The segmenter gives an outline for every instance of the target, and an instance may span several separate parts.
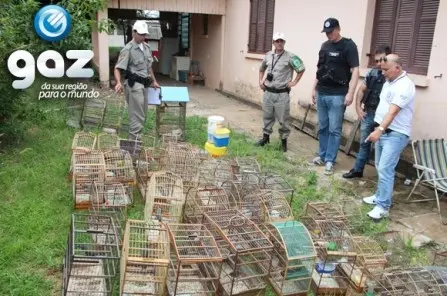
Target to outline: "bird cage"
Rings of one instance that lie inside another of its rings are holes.
[[[102,152],[96,151],[89,151],[91,152],[79,153],[72,154],[72,181],[73,195],[75,208],[80,209],[87,209],[90,204],[90,195],[92,182],[105,182],[105,168],[106,170],[104,155]]]
[[[125,224],[127,220],[127,208],[125,207],[90,207],[88,211],[91,215],[100,216],[104,216],[112,218],[115,228],[116,226],[116,231],[118,235],[120,248],[122,246],[122,242],[124,237]]]
[[[117,131],[120,128],[122,115],[124,107],[124,101],[122,100],[107,100],[106,104],[105,109],[102,127],[104,128],[108,128],[113,129]]]
[[[120,295],[164,295],[169,262],[169,237],[166,227],[163,223],[133,220],[128,220],[126,224],[120,268]]]
[[[439,251],[441,252],[436,252],[434,256],[433,263],[432,265],[441,266],[447,267],[447,251]]]
[[[283,193],[277,191],[269,190],[261,190],[262,194],[261,196],[264,208],[263,212],[264,216],[262,220],[264,222],[274,222],[294,220],[292,210]]]
[[[102,124],[106,106],[106,102],[104,100],[97,98],[90,98],[85,101],[83,113],[82,118],[82,126],[85,128],[93,128],[100,127]]]
[[[178,176],[170,172],[166,172],[155,172],[150,179],[146,194],[146,200],[144,213],[146,221],[157,220],[165,222],[180,223],[183,216],[183,208],[185,201],[185,196],[183,192],[183,186],[182,179]]]
[[[102,208],[125,207],[132,204],[131,198],[126,191],[123,185],[119,183],[111,183],[97,182],[93,182],[91,189],[90,198],[90,203],[93,208]]]
[[[104,152],[104,156],[106,169],[105,180],[109,183],[121,183],[124,187],[131,200],[133,200],[133,190],[136,183],[136,175],[131,156],[126,150],[119,149],[115,149]]]
[[[114,279],[117,273],[120,255],[118,233],[111,217],[83,213],[85,214],[72,214],[70,229],[63,265],[63,295],[112,295]]]
[[[129,153],[134,161],[138,158],[143,147],[155,147],[157,142],[156,138],[152,136],[148,135],[145,135],[140,137],[136,139],[124,139],[120,138],[120,149],[129,152]]]
[[[352,272],[349,265],[341,264],[340,265],[341,270],[347,274],[351,271],[351,276],[350,278],[352,285],[358,292],[362,292],[366,288],[367,280],[375,277],[383,272],[386,266],[387,262],[384,252],[377,241],[369,237],[359,236],[353,236],[350,238],[357,256],[356,263]]]
[[[295,221],[287,221],[283,222],[274,222],[263,224],[261,227],[264,233],[274,245],[273,257],[270,271],[268,279],[275,292],[279,295],[307,295],[311,287],[312,277],[312,273],[315,265],[316,255],[316,251],[310,234],[306,228],[301,222]]]
[[[236,207],[236,203],[232,195],[228,195],[226,191],[222,188],[213,186],[208,186],[206,187],[196,188],[192,188],[189,190],[186,198],[184,218],[186,223],[201,223],[203,213],[207,212],[211,212],[231,209]]]
[[[435,296],[439,296],[443,295],[440,287],[435,277],[431,272],[424,268],[416,267],[402,269],[400,268],[385,270],[377,281],[379,283],[374,288],[375,295],[394,296],[426,295]]]
[[[257,160],[253,157],[236,157],[235,160],[235,174],[238,175],[246,173],[259,173],[261,172],[261,168]]]
[[[116,150],[120,148],[120,143],[118,135],[114,133],[100,133],[97,137],[97,149],[103,151],[112,150]]]
[[[313,288],[317,293],[346,293],[349,281],[353,272],[357,255],[351,240],[351,235],[346,224],[343,221],[326,219],[322,220],[317,220],[308,216],[303,216],[300,220],[309,231],[316,246],[317,254],[316,265],[313,274]]]
[[[265,295],[266,285],[262,278],[268,276],[272,257],[273,245],[267,237],[262,232],[256,224],[246,217],[238,210],[231,209],[217,212],[210,212],[204,213],[204,225],[214,233],[218,234],[215,238],[220,248],[221,252],[226,259],[223,265],[220,280],[220,291],[221,295]]]
[[[192,144],[186,143],[170,143],[167,148],[166,161],[166,165],[165,170],[173,173],[181,177],[183,182],[184,193],[186,194],[191,187],[195,187],[197,180],[198,174],[198,170],[200,163],[200,156],[197,150],[193,148]]]
[[[425,269],[427,269],[434,277],[440,289],[443,296],[447,295],[447,267],[443,266],[426,266]]]
[[[166,134],[173,134],[178,136],[181,141],[185,141],[186,125],[186,103],[182,102],[170,102],[162,101],[161,104],[156,106],[156,131],[159,136]]]
[[[75,153],[84,153],[89,151],[96,150],[95,149],[97,138],[95,134],[90,132],[79,131],[75,133],[72,143],[72,152]]]
[[[229,161],[225,159],[219,158],[221,159],[211,158],[201,162],[198,168],[197,187],[210,186],[221,186],[224,181],[229,180],[233,180],[233,169]]]
[[[166,153],[164,149],[159,147],[151,147],[149,148],[143,148],[140,153],[138,159],[136,163],[136,169],[137,183],[141,194],[144,200],[146,198],[145,194],[146,194],[148,183],[151,176],[154,172],[161,171],[165,164],[165,157]]]
[[[170,224],[166,225],[169,232],[171,249],[167,283],[168,291],[170,296],[181,295],[216,295],[219,284],[220,275],[223,259],[215,240],[210,231],[203,224]]]

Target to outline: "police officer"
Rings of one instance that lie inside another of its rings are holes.
[[[369,134],[374,131],[374,122],[375,112],[380,101],[380,95],[385,79],[380,68],[381,64],[386,61],[386,56],[391,53],[390,46],[379,46],[375,52],[375,61],[377,66],[369,71],[366,76],[357,93],[356,104],[356,111],[358,116],[361,121],[360,130],[360,147],[353,170],[352,169],[342,176],[347,179],[363,177],[363,171],[366,164],[368,162],[371,151],[371,141],[365,141]]]
[[[260,87],[264,90],[263,103],[263,119],[264,123],[263,134],[263,138],[256,143],[257,146],[263,146],[270,142],[270,137],[276,119],[280,123],[279,132],[282,143],[282,151],[287,152],[287,139],[290,133],[289,121],[290,113],[290,100],[289,95],[291,88],[295,86],[301,78],[305,70],[305,66],[300,58],[291,52],[284,50],[285,38],[283,33],[278,32],[274,34],[273,39],[274,51],[270,51],[266,54],[260,67],[259,80]],[[293,71],[296,71],[297,75],[293,81]],[[268,74],[264,77],[266,70]]]
[[[149,33],[147,22],[138,20],[133,26],[133,39],[121,50],[114,72],[116,82],[115,91],[119,92],[123,87],[121,83],[121,75],[120,70],[125,71],[125,78],[124,85],[125,97],[128,105],[129,121],[129,139],[133,140],[140,139],[143,129],[148,110],[147,89],[152,85],[155,89],[160,87],[156,80],[151,66],[153,61],[152,54],[149,45],[143,41]]]
[[[329,18],[324,23],[322,32],[326,34],[328,40],[323,43],[319,52],[316,77],[312,96],[313,104],[317,103],[318,122],[319,156],[313,159],[313,163],[317,165],[321,165],[325,164],[325,174],[329,175],[333,174],[333,169],[339,148],[340,144],[343,120],[346,107],[352,103],[359,76],[359,58],[356,44],[351,39],[340,36],[340,26],[338,20],[334,18]]]

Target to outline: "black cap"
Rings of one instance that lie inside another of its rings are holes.
[[[333,18],[328,18],[324,23],[322,33],[325,32],[332,32],[334,28],[339,27],[339,21],[337,19]]]

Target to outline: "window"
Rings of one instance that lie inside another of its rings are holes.
[[[202,35],[207,36],[208,34],[208,29],[209,19],[209,15],[207,14],[203,14],[205,15],[202,15],[203,26],[203,30]]]
[[[398,54],[402,59],[404,68],[410,73],[423,75],[427,74],[438,10],[440,0],[377,0],[376,6],[371,53],[375,50],[376,46],[387,44],[391,46],[392,51]],[[373,54],[370,54],[370,66],[374,65],[373,60]]]
[[[260,53],[264,54],[272,49],[273,27],[274,20],[274,16],[275,0],[251,0],[250,13],[250,21],[249,36],[248,51],[252,53]]]

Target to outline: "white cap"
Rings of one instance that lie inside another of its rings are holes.
[[[148,30],[148,26],[146,22],[141,20],[137,20],[134,24],[133,26],[133,30],[134,30],[139,34],[149,34]]]
[[[284,33],[280,32],[276,32],[273,36],[273,41],[275,41],[279,39],[285,40],[285,38]]]

